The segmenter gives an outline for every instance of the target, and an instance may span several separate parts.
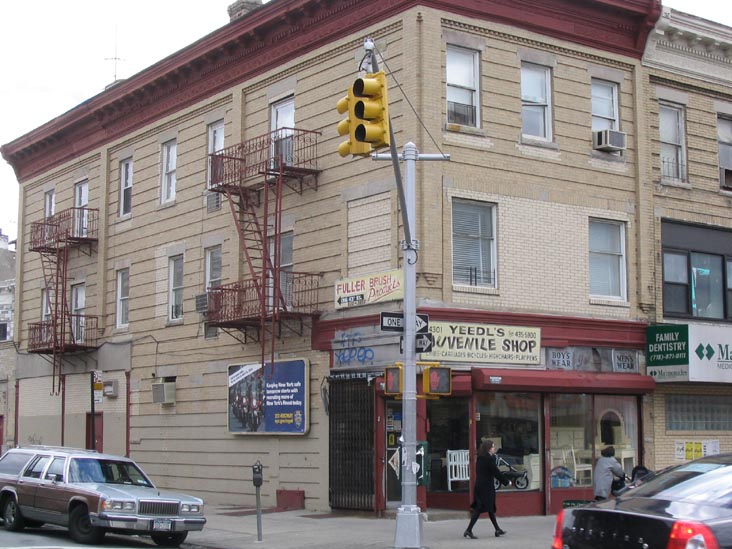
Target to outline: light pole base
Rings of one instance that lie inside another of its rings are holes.
[[[420,549],[422,545],[423,517],[419,506],[404,505],[399,507],[396,517],[395,549]]]

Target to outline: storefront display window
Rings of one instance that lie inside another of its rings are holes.
[[[627,475],[631,475],[633,467],[638,464],[638,448],[637,398],[633,396],[596,395],[595,400],[595,439],[596,453],[598,454],[603,447],[610,445],[615,447],[615,456],[623,467]]]
[[[527,471],[528,477],[528,484],[516,482],[500,490],[537,489],[541,487],[541,448],[540,423],[541,398],[539,394],[529,393],[497,393],[485,392],[477,394],[476,432],[477,436],[476,447],[482,439],[490,439],[494,441],[501,459],[501,468],[511,473]],[[518,475],[510,474],[510,479]]]
[[[429,427],[428,439],[430,452],[430,491],[437,491],[448,490],[447,459],[447,450],[469,450],[469,425],[466,420],[469,410],[469,399],[465,398],[444,399],[430,400],[427,404],[427,412]],[[457,481],[450,484],[449,491],[468,490],[470,484],[466,481]]]
[[[550,451],[550,476],[553,488],[558,488],[580,486],[592,486],[592,447],[591,396],[583,394],[554,394],[549,396],[550,414],[551,418],[549,447]]]

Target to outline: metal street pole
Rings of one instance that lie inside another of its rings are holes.
[[[423,527],[421,510],[417,504],[417,485],[416,476],[418,464],[416,453],[417,442],[416,438],[416,403],[417,399],[416,382],[416,267],[419,242],[415,237],[416,201],[416,160],[449,160],[449,155],[435,154],[420,155],[416,147],[411,141],[405,145],[401,158],[405,163],[405,178],[403,192],[399,188],[400,204],[403,213],[405,240],[401,242],[405,283],[404,294],[404,354],[402,414],[403,418],[402,431],[402,504],[398,510],[396,518],[395,548],[418,549],[422,547],[422,533]],[[395,160],[391,154],[375,154],[371,156],[376,160]],[[399,176],[396,185],[401,186]]]

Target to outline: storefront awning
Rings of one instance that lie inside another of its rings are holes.
[[[583,393],[587,392],[621,394],[638,394],[652,392],[655,388],[655,381],[651,376],[620,373],[605,373],[550,370],[530,370],[487,368],[473,368],[471,374],[473,390],[510,390]]]

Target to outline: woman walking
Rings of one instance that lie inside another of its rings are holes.
[[[473,509],[469,525],[463,534],[465,538],[477,539],[472,530],[481,513],[487,512],[495,530],[495,536],[499,537],[507,533],[498,526],[496,518],[496,495],[494,483],[494,479],[498,479],[503,485],[509,485],[509,480],[498,468],[495,457],[496,449],[493,440],[484,440],[479,447],[476,465],[476,477],[474,493],[474,500],[470,507]]]

